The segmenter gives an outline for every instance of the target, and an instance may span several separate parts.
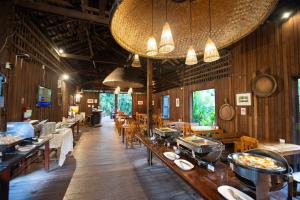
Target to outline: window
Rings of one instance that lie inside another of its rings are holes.
[[[123,93],[125,94],[118,94],[118,110],[125,113],[130,116],[132,115],[132,96],[127,94],[128,93]]]
[[[215,107],[215,89],[208,89],[206,90],[194,91],[192,95],[192,121],[196,123],[200,123],[198,124],[204,126],[209,126],[215,123],[216,118]]]
[[[170,96],[168,95],[164,96],[163,97],[163,101],[162,105],[163,107],[162,106],[163,113],[162,111],[163,115],[163,118],[169,118],[170,116],[169,117],[170,109],[169,111],[170,105]]]
[[[111,116],[111,115],[114,111],[114,94],[110,93],[100,93],[100,107],[103,112],[103,115],[106,116]]]

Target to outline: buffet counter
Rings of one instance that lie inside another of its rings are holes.
[[[195,166],[192,170],[188,171],[184,171],[179,168],[174,162],[166,158],[163,153],[167,151],[173,151],[173,150],[162,145],[156,144],[152,144],[152,141],[146,136],[140,134],[136,136],[151,152],[171,169],[192,187],[204,198],[210,200],[222,200],[224,199],[217,190],[219,186],[224,185],[228,185],[236,188],[242,191],[252,197],[255,197],[255,192],[251,190],[247,187],[241,184],[240,180],[236,178],[235,174],[234,174],[229,165],[223,163],[219,161],[215,166],[215,172],[209,172],[206,168],[200,167],[191,159],[184,156],[180,156],[183,158],[194,164]],[[287,190],[285,187],[284,189],[274,192],[270,194],[271,199],[287,199]]]

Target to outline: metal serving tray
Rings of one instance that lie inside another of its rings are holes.
[[[194,136],[189,136],[187,137],[181,137],[177,138],[177,146],[179,146],[181,145],[195,152],[196,153],[207,153],[215,151],[222,151],[224,148],[222,143],[218,141],[212,139],[204,138],[206,137]],[[190,140],[190,137],[192,137],[195,139],[191,140]],[[187,139],[188,137],[189,139]]]
[[[168,137],[175,136],[179,136],[179,131],[175,129],[169,128],[156,128],[152,131],[156,134],[162,137]]]

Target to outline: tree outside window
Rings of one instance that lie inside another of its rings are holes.
[[[132,96],[127,94],[128,93],[124,93],[122,94],[118,94],[118,110],[123,112],[126,113],[126,114],[131,116],[132,114]]]
[[[215,89],[206,89],[208,90],[204,90],[194,91],[192,95],[192,106],[193,104],[192,111],[192,118],[193,122],[198,123],[202,126],[210,126],[214,124],[216,120],[215,105]]]

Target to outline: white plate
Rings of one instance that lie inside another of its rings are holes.
[[[182,159],[178,159],[173,162],[177,165],[177,166],[183,170],[187,171],[193,169],[194,167],[194,165],[186,160]]]
[[[236,200],[236,198],[235,198],[231,195],[230,190],[231,190],[241,198],[241,200],[254,200],[254,199],[241,191],[233,187],[227,185],[223,185],[218,187],[218,191],[225,199],[230,200]]]
[[[23,152],[29,151],[30,150],[36,146],[34,145],[29,145],[27,146],[23,146],[18,148],[17,150]]]
[[[181,157],[173,152],[164,152],[163,155],[170,160],[172,160],[172,161],[180,158]]]

